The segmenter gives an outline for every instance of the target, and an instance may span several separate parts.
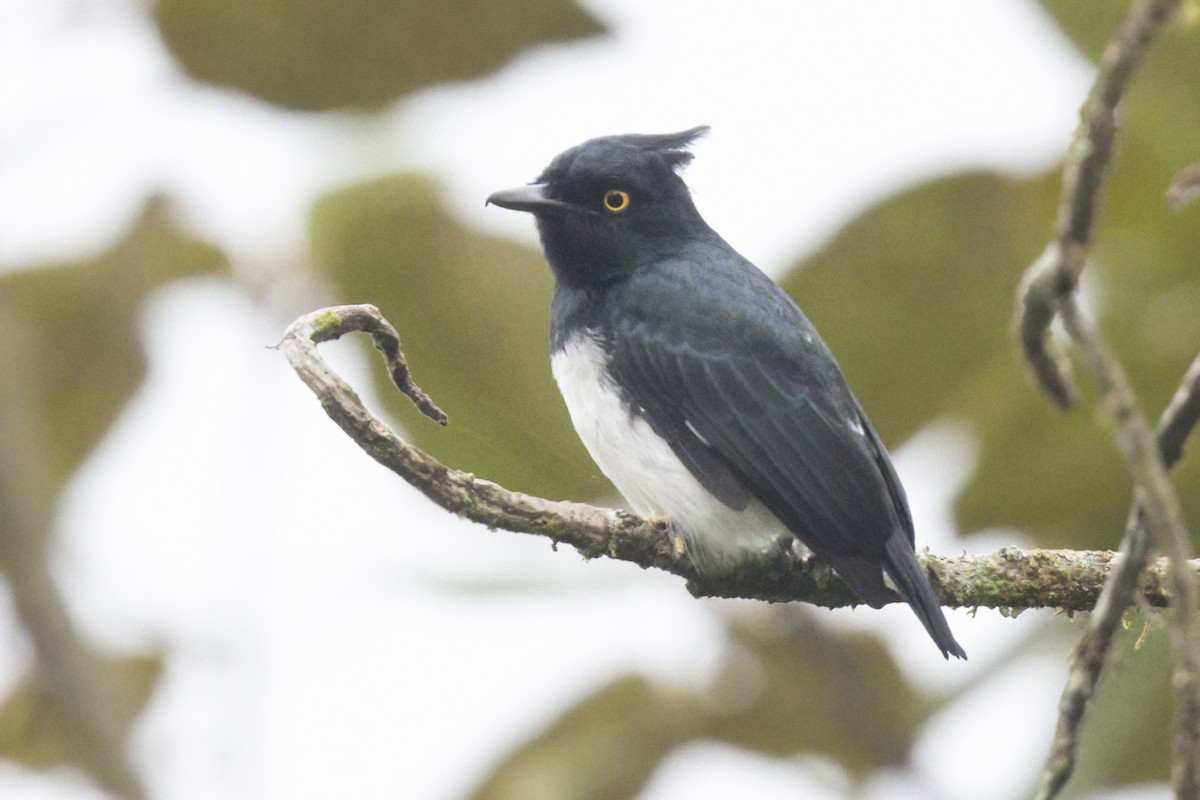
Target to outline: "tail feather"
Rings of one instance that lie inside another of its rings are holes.
[[[907,539],[901,535],[893,535],[886,544],[884,569],[904,595],[907,601],[947,660],[952,655],[961,659],[967,659],[965,651],[956,641],[943,613],[940,602],[934,594],[927,577]]]

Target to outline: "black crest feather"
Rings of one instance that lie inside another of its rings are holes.
[[[693,154],[686,149],[711,129],[709,125],[701,125],[679,132],[663,134],[629,134],[613,137],[616,140],[643,150],[657,153],[676,171],[687,165],[693,159]]]

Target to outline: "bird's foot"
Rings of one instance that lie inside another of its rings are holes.
[[[683,558],[687,553],[687,548],[684,536],[671,521],[667,516],[649,516],[644,518],[657,529],[662,531],[668,538],[671,548],[672,556],[677,559]]]
[[[782,533],[775,540],[775,546],[783,557],[802,568],[808,568],[814,563],[815,557],[811,551],[793,535],[789,533]]]

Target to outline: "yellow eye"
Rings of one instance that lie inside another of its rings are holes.
[[[628,193],[624,191],[615,189],[611,189],[604,193],[603,204],[607,211],[616,214],[623,212],[630,206],[630,197]]]

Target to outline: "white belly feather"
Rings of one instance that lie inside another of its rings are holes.
[[[656,434],[647,422],[626,407],[607,374],[605,353],[599,343],[585,335],[578,335],[552,356],[552,369],[577,433],[599,468],[619,490],[634,512],[646,517],[668,517],[685,538],[692,561],[702,573],[720,573],[732,570],[748,550],[765,550],[786,531],[781,522],[755,499],[742,512],[729,508],[710,494],[677,458],[666,441]]]

